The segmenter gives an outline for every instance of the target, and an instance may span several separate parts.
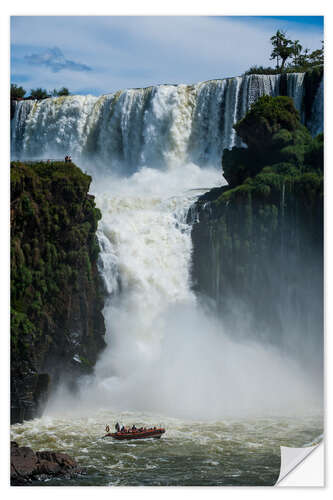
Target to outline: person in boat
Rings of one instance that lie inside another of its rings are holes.
[[[132,430],[132,431],[136,431],[137,429],[135,425],[133,423]]]
[[[117,422],[115,426],[116,432],[120,432],[120,426],[118,422]]]
[[[122,426],[121,429],[120,433],[121,432],[125,432],[126,430],[124,426]]]

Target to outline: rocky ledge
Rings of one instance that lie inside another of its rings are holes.
[[[30,447],[19,447],[17,443],[13,441],[11,443],[11,486],[20,486],[32,484],[33,480],[41,480],[53,477],[72,477],[77,474],[82,473],[75,460],[66,454],[50,451],[34,452]]]

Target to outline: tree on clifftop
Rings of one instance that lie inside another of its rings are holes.
[[[49,95],[46,89],[38,88],[36,89],[31,89],[30,94],[30,98],[40,100],[49,97]]]
[[[302,45],[299,42],[299,40],[289,40],[286,35],[286,31],[278,30],[270,39],[273,46],[273,49],[270,56],[270,60],[276,60],[276,67],[251,66],[249,70],[244,73],[245,75],[256,74],[275,74],[287,72],[304,72],[316,67],[323,67],[324,61],[324,49],[323,40],[321,49],[318,49],[311,52],[308,48],[303,49]]]
[[[65,87],[62,87],[62,88],[58,90],[56,89],[53,90],[52,95],[52,96],[56,97],[65,96],[69,96],[70,94],[69,89]]]
[[[17,84],[11,84],[11,99],[14,99],[23,98],[26,93],[26,91],[22,86],[18,87]]]
[[[298,58],[301,53],[303,47],[302,46],[299,42],[299,40],[296,40],[292,42],[292,55],[294,58],[294,66],[296,67],[298,64]]]
[[[273,46],[273,50],[271,54],[270,59],[272,60],[276,59],[276,66],[279,70],[279,61],[281,58],[281,65],[280,67],[282,71],[286,61],[293,53],[294,47],[292,41],[286,38],[286,33],[282,31],[277,30],[276,34],[271,37],[271,41]]]

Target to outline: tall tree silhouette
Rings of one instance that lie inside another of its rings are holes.
[[[276,34],[271,37],[271,41],[273,46],[273,50],[271,54],[270,59],[272,60],[276,59],[276,65],[277,69],[283,69],[286,61],[293,53],[293,42],[286,37],[286,32],[281,31],[277,30]],[[281,58],[281,66],[278,65]]]

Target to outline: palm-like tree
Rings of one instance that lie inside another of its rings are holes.
[[[281,70],[283,70],[286,60],[292,55],[293,51],[293,42],[286,37],[286,32],[281,31],[277,30],[276,34],[271,37],[271,41],[274,48],[273,49],[270,59],[272,60],[277,59],[277,69],[279,69],[279,59],[281,59]]]
[[[298,66],[298,59],[299,55],[301,52],[303,47],[302,46],[299,42],[299,40],[295,40],[293,43],[293,50],[292,54],[294,57],[294,65],[295,67]]]

